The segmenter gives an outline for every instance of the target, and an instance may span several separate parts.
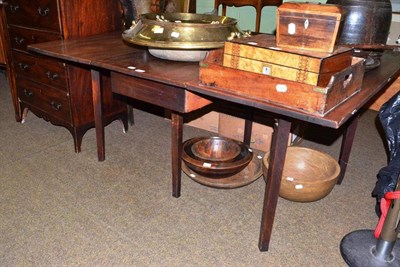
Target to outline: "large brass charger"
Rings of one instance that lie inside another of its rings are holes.
[[[308,148],[292,146],[287,148],[287,150],[279,194],[282,197],[288,200],[299,202],[310,202],[319,200],[327,196],[332,190],[336,184],[338,176],[340,172],[340,167],[336,160],[330,156],[322,152]],[[267,177],[269,162],[269,152],[263,157],[263,167],[264,177]]]
[[[237,20],[229,17],[205,14],[183,13],[170,13],[160,14],[150,13],[148,14],[142,14],[138,22],[133,24],[131,28],[123,32],[122,37],[126,42],[134,44],[148,47],[151,54],[158,57],[166,59],[184,61],[198,61],[204,58],[208,50],[223,47],[225,41],[231,38],[243,36],[243,32],[237,27]]]

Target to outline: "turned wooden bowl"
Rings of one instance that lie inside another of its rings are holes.
[[[250,162],[253,157],[252,151],[243,143],[229,138],[213,136],[215,137],[198,137],[187,140],[183,144],[182,159],[189,168],[195,172],[203,176],[213,178],[225,178],[236,174],[243,170]]]
[[[210,137],[206,138],[201,138],[192,143],[191,150],[194,155],[198,158],[209,161],[230,162],[236,158],[240,154],[241,150],[241,145],[237,142],[235,142],[229,139],[221,137]]]
[[[287,148],[287,150],[279,194],[282,197],[288,200],[299,202],[310,202],[322,199],[330,193],[336,184],[338,176],[340,172],[340,167],[336,160],[330,156],[322,152],[308,148],[292,146]],[[268,152],[263,159],[263,169],[264,177],[267,177],[269,154]]]

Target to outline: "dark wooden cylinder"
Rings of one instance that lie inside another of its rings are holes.
[[[341,5],[345,13],[342,30],[338,37],[338,44],[386,44],[389,33],[391,23],[392,9],[390,0],[328,0],[327,3]]]

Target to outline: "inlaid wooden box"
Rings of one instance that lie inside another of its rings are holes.
[[[328,4],[296,3],[292,2],[286,2],[279,6],[277,10],[277,29],[276,34],[278,47],[295,48],[325,52],[333,52],[336,40],[340,27],[342,16],[342,10],[340,6]]]
[[[352,65],[334,74],[326,87],[316,86],[245,71],[222,66],[223,49],[210,51],[210,52],[204,61],[200,62],[199,79],[200,84],[208,86],[215,90],[240,96],[258,102],[263,102],[319,116],[323,116],[360,91],[364,74],[364,59],[353,57]]]
[[[275,37],[267,34],[260,34],[245,38],[235,39],[231,41],[225,42],[224,49],[223,66],[285,79],[298,82],[326,87],[329,82],[333,74],[350,66],[352,61],[352,49],[344,47],[339,47],[332,53],[317,52],[305,50],[293,49],[281,49],[276,47]]]

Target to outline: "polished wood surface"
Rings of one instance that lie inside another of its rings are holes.
[[[115,32],[104,34],[91,36],[86,38],[81,38],[58,42],[51,42],[32,45],[29,50],[68,61],[105,69],[134,77],[141,78],[174,86],[183,87],[190,81],[194,82],[198,80],[198,63],[169,61],[156,58],[150,55],[145,48],[125,43],[122,39],[122,32]]]
[[[4,9],[3,2],[0,0],[0,66],[2,65],[6,65],[6,51],[7,45],[4,43],[7,41],[7,37],[5,36],[6,30],[6,25]]]
[[[281,48],[298,48],[311,51],[317,51],[330,53],[334,51],[336,40],[339,30],[342,15],[342,11],[340,7],[335,5],[327,5],[319,3],[300,3],[286,2],[279,6],[277,12],[277,27],[276,32],[277,42],[277,46]]]
[[[59,125],[68,129],[74,140],[75,151],[80,152],[83,136],[88,129],[94,126],[94,115],[93,110],[90,71],[84,68],[65,64],[51,58],[29,53],[27,46],[33,44],[55,40],[61,40],[118,30],[122,28],[121,16],[118,1],[96,0],[69,1],[65,0],[34,0],[28,1],[8,0],[4,7],[11,49],[9,53],[10,65],[9,78],[15,112],[15,120],[23,122],[27,119],[28,109],[36,115],[55,125]],[[127,127],[127,112],[126,103],[113,99],[110,88],[103,94],[105,124],[120,118],[124,123],[125,131]],[[110,79],[102,74],[101,79],[103,86],[110,87]]]
[[[253,152],[249,150],[249,147],[235,140],[232,140],[228,138],[212,136],[214,137],[198,137],[187,140],[183,143],[182,159],[188,167],[196,173],[205,177],[212,177],[216,179],[230,177],[242,171],[251,161],[253,157]]]
[[[287,150],[279,194],[282,197],[288,200],[298,202],[311,202],[319,200],[327,196],[335,186],[340,171],[340,167],[336,160],[329,155],[320,151],[306,147],[294,146],[289,146]],[[268,170],[269,160],[268,152],[263,159],[263,167],[264,173]]]
[[[201,97],[197,94],[187,90],[182,90],[187,82],[198,79],[198,63],[175,62],[158,59],[150,55],[146,49],[124,43],[121,36],[121,31],[107,34],[97,35],[82,39],[36,44],[30,47],[31,50],[46,55],[91,68],[92,72],[103,69],[111,72],[112,90],[117,93],[166,108],[171,110],[172,133],[171,138],[172,148],[172,186],[173,196],[179,197],[181,185],[181,164],[183,129],[183,114],[200,108],[210,104],[210,100]],[[105,160],[103,124],[101,118],[102,103],[97,100],[103,90],[97,86],[97,81],[92,88],[93,94],[98,95],[94,106],[96,123],[98,157],[99,161]],[[93,79],[98,79],[96,74]]]
[[[0,66],[5,66],[7,79],[11,92],[12,99],[14,110],[18,110],[18,102],[14,101],[16,92],[12,92],[15,87],[14,71],[12,67],[11,52],[11,48],[9,36],[7,29],[7,22],[5,10],[5,3],[1,0],[0,1],[0,37],[1,47],[3,55],[3,60],[0,64]],[[15,118],[18,119],[18,117]]]
[[[345,47],[338,48],[332,53],[327,53],[294,49],[275,49],[276,45],[276,40],[274,35],[266,34],[258,34],[248,38],[239,38],[225,42],[224,49],[223,66],[229,67],[261,74],[268,73],[269,76],[276,77],[322,87],[326,87],[328,84],[332,75],[352,65],[352,57],[353,53],[352,49]]]
[[[226,102],[237,103],[249,107],[257,108],[267,113],[278,121],[273,134],[268,173],[266,179],[266,185],[260,230],[259,248],[262,252],[268,250],[276,211],[285,156],[292,123],[299,121],[312,123],[333,128],[345,127],[345,133],[339,158],[339,162],[342,169],[338,182],[343,179],[348,161],[352,144],[357,126],[359,111],[376,94],[390,84],[391,80],[396,78],[400,72],[400,53],[387,51],[383,54],[381,67],[366,73],[364,79],[362,89],[359,93],[334,109],[324,117],[317,116],[276,105],[260,100],[255,99],[247,95],[219,89],[211,86],[203,86],[199,84],[199,67],[197,63],[175,62],[158,59],[149,55],[145,49],[124,44],[121,38],[121,32],[117,32],[73,40],[50,42],[29,46],[32,51],[87,67],[93,71],[104,70],[111,71],[111,78],[118,79],[132,78],[131,88],[134,92],[120,91],[134,97],[146,97],[145,92],[140,93],[142,88],[135,86],[135,82],[142,78],[141,83],[146,85],[149,90],[157,92],[157,86],[165,86],[165,91],[173,91],[177,94],[185,94],[186,90],[200,97],[209,98],[213,100],[220,99]],[[180,197],[182,167],[181,163],[182,149],[183,113],[172,109],[172,132],[171,136],[172,168],[172,194],[176,197]],[[97,139],[105,137],[101,132],[102,124],[100,118],[96,123],[96,127],[100,132]],[[172,98],[168,97],[159,104],[165,107],[170,107]],[[187,105],[188,98],[179,106],[173,109],[188,111],[183,107]],[[93,92],[101,90],[95,81]],[[101,112],[101,100],[94,108]],[[251,125],[247,125],[246,129],[251,131]],[[98,80],[97,73],[93,80]],[[115,86],[112,90],[119,90]],[[123,83],[127,86],[128,80]]]
[[[290,121],[283,119],[278,119],[277,124],[274,125],[274,129],[271,146],[269,163],[269,167],[267,171],[266,182],[266,186],[264,196],[262,215],[259,240],[259,248],[262,252],[268,250],[270,241],[275,214],[279,195],[282,174],[283,174],[284,161],[286,156],[287,145],[289,140],[290,131],[292,123]]]
[[[233,189],[242,187],[248,185],[261,178],[262,174],[262,164],[261,160],[257,157],[253,157],[247,166],[241,171],[233,175],[220,179],[211,177],[208,175],[204,176],[196,172],[189,168],[187,164],[182,164],[182,169],[185,174],[198,183],[211,187],[221,189]]]
[[[200,83],[212,87],[218,88],[221,90],[247,96],[256,100],[277,104],[290,109],[294,109],[311,114],[319,116],[323,116],[332,110],[360,90],[364,74],[363,59],[359,58],[355,58],[352,66],[347,67],[333,74],[327,87],[319,87],[305,83],[301,83],[288,79],[284,79],[267,75],[231,68],[222,65],[222,49],[211,51],[206,59],[200,64],[199,77]],[[236,78],[241,76],[241,80]]]
[[[210,101],[190,92],[175,86],[159,82],[157,83],[153,82],[149,83],[148,80],[136,77],[133,77],[129,75],[112,72],[111,76],[113,92],[139,100],[181,113],[187,113],[191,111],[196,110],[212,103]]]
[[[345,102],[323,117],[311,115],[307,113],[293,110],[252,98],[246,95],[230,92],[209,86],[200,85],[198,79],[199,67],[197,63],[167,61],[153,57],[143,48],[126,44],[122,41],[120,32],[115,32],[85,38],[58,42],[52,42],[37,44],[30,46],[30,50],[46,55],[94,67],[103,68],[136,77],[185,88],[190,91],[207,96],[219,98],[247,106],[258,108],[273,113],[332,128],[339,128],[375,95],[390,84],[400,73],[398,62],[400,61],[400,52],[385,51],[382,57],[382,63],[380,67],[365,73],[361,92]],[[138,72],[127,67],[131,67],[144,70],[146,72]]]
[[[361,91],[356,95],[340,105],[323,117],[320,117],[302,112],[293,110],[260,100],[255,99],[250,96],[220,89],[215,87],[200,85],[198,81],[192,81],[187,84],[187,89],[209,96],[223,98],[229,101],[244,105],[261,109],[266,111],[304,121],[332,128],[338,128],[347,122],[347,120],[355,114],[379,92],[387,87],[400,73],[400,67],[398,63],[400,60],[400,53],[392,51],[385,51],[382,57],[382,63],[380,67],[365,73]]]

